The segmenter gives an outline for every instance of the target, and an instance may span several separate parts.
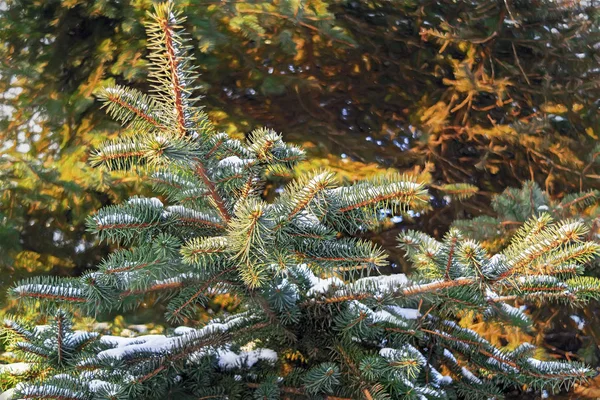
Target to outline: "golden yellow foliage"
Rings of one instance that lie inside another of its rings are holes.
[[[555,114],[562,114],[567,112],[568,108],[562,104],[546,103],[540,107],[543,112]]]

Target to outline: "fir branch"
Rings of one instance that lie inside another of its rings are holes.
[[[475,279],[463,278],[453,280],[449,281],[433,282],[425,284],[419,285],[414,285],[401,289],[400,293],[405,296],[412,296],[420,294],[435,292],[442,289],[447,289],[457,287],[466,286],[470,286],[476,283]]]
[[[426,203],[428,199],[426,192],[421,184],[415,182],[414,178],[406,176],[394,176],[390,178],[385,177],[374,180],[371,182],[366,181],[349,187],[344,187],[339,189],[342,202],[338,211],[343,213],[361,208],[372,206],[378,206],[385,207],[388,201],[397,200],[405,204],[422,203]]]
[[[312,174],[305,178],[301,181],[295,182],[288,187],[282,197],[282,203],[286,204],[286,205],[289,210],[287,213],[287,221],[290,221],[299,213],[307,208],[312,201],[316,199],[320,192],[322,193],[332,184],[334,177],[332,173],[324,171],[319,171]]]
[[[576,205],[584,204],[588,204],[594,200],[598,199],[599,195],[598,196],[598,191],[591,191],[583,195],[580,195],[571,200],[565,202],[561,202],[558,206],[559,209],[567,209]]]
[[[158,104],[152,99],[136,90],[117,85],[113,87],[104,88],[99,95],[100,100],[104,101],[107,108],[107,112],[116,119],[121,120],[124,124],[128,124],[130,129],[138,131],[148,125],[164,132],[168,128],[159,121],[161,117],[158,111]],[[141,122],[136,124],[136,119]]]
[[[143,165],[147,150],[141,142],[132,140],[132,138],[127,137],[117,139],[113,141],[107,142],[97,149],[93,151],[90,157],[90,162],[93,167],[105,166],[110,169],[118,170],[131,168],[135,166]]]
[[[196,159],[196,166],[195,170],[196,174],[200,177],[205,186],[207,187],[209,194],[213,200],[215,205],[224,221],[227,222],[232,218],[228,211],[223,200],[217,190],[214,183],[212,181],[208,176],[206,170],[204,166],[200,160]]]
[[[176,321],[180,319],[179,317],[181,313],[201,296],[206,293],[207,289],[212,285],[220,281],[223,276],[235,270],[235,267],[231,267],[222,271],[221,271],[212,277],[208,280],[195,291],[188,299],[175,309],[168,314],[170,320]]]
[[[184,87],[189,82],[182,82],[181,75],[185,73],[181,58],[184,57],[179,48],[182,44],[182,40],[176,30],[180,27],[173,9],[173,3],[168,2],[159,4],[155,8],[155,12],[150,15],[153,20],[153,24],[148,26],[148,31],[150,38],[150,45],[154,52],[150,57],[157,62],[156,71],[154,74],[157,86],[161,85],[168,82],[171,93],[171,101],[176,112],[175,118],[178,130],[182,135],[187,133],[188,125],[188,121],[186,121],[186,112],[183,93]],[[161,77],[166,74],[165,78]]]
[[[226,253],[229,248],[228,237],[219,236],[213,237],[195,238],[189,241],[182,247],[181,252],[185,262],[189,264],[200,264],[205,265],[215,261],[216,256]]]
[[[11,294],[17,298],[22,299],[45,300],[49,301],[73,303],[87,303],[87,298],[83,288],[76,279],[62,280],[52,277],[48,279],[40,278],[32,278],[21,282],[11,289]]]

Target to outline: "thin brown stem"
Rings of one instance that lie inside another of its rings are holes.
[[[171,79],[173,87],[174,103],[177,113],[177,120],[180,132],[185,134],[186,130],[185,115],[184,110],[181,85],[177,72],[178,68],[178,61],[174,46],[173,37],[173,28],[169,25],[169,21],[165,18],[162,22],[161,26],[165,35],[165,45],[170,67]]]
[[[142,110],[133,106],[125,101],[123,101],[120,97],[110,94],[106,96],[108,100],[130,111],[147,122],[159,129],[164,130],[167,128],[151,116],[146,113]]]
[[[203,163],[197,158],[195,160],[197,164],[195,171],[196,173],[201,179],[207,188],[209,194],[213,200],[221,216],[225,222],[229,222],[231,216],[228,211],[222,198],[218,192],[216,187],[213,181],[209,177]]]

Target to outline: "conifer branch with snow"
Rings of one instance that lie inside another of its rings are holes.
[[[387,263],[383,248],[355,236],[379,224],[379,210],[422,211],[427,205],[429,195],[417,177],[394,174],[341,187],[332,173],[321,170],[295,180],[271,203],[260,197],[264,181],[272,170],[291,171],[304,154],[270,129],[256,129],[244,143],[217,132],[193,98],[195,74],[181,27],[183,21],[170,3],[157,5],[148,25],[153,92],[146,95],[121,87],[106,89],[102,96],[110,113],[133,130],[131,134],[106,143],[94,152],[93,164],[110,169],[140,170],[148,174],[160,199],[135,197],[123,204],[103,208],[88,220],[88,227],[102,239],[123,246],[100,264],[98,270],[76,278],[38,278],[18,283],[11,294],[23,302],[42,302],[48,310],[57,309],[55,323],[48,329],[23,327],[9,320],[4,326],[15,348],[45,372],[40,379],[17,386],[15,398],[108,399],[184,397],[205,398],[443,399],[448,398],[501,398],[503,386],[525,385],[534,390],[566,387],[585,380],[594,373],[581,364],[533,359],[534,346],[525,344],[511,351],[498,348],[476,333],[454,323],[457,313],[469,309],[484,317],[528,327],[530,319],[510,302],[516,299],[539,302],[560,301],[583,303],[600,295],[600,283],[596,279],[578,277],[585,263],[597,255],[599,246],[585,240],[586,227],[579,221],[554,222],[543,216],[526,224],[506,251],[491,257],[480,245],[452,229],[441,243],[420,233],[406,232],[400,240],[417,269],[415,276],[378,276],[378,268]],[[183,325],[166,334],[121,338],[71,330],[65,309],[91,314],[137,307],[150,296],[165,303],[167,322]],[[200,324],[193,321],[198,309],[219,293],[230,293],[241,300],[240,311]]]

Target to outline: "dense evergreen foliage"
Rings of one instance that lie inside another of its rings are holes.
[[[585,265],[599,254],[600,245],[586,238],[589,228],[579,219],[554,220],[549,213],[536,213],[527,218],[504,250],[494,254],[453,228],[439,241],[415,230],[401,233],[399,241],[415,268],[414,275],[379,275],[378,268],[388,263],[383,248],[357,236],[379,225],[387,213],[404,216],[427,209],[430,198],[420,176],[392,174],[341,186],[333,173],[323,169],[298,177],[269,202],[263,198],[265,181],[274,176],[289,176],[305,153],[269,128],[255,130],[243,142],[218,131],[197,101],[196,73],[188,42],[181,31],[182,19],[168,2],[157,6],[147,22],[151,93],[114,85],[99,92],[108,112],[126,126],[118,137],[97,147],[90,160],[101,169],[135,172],[153,184],[154,197],[135,196],[120,204],[104,207],[87,219],[87,228],[101,240],[120,246],[94,270],[76,278],[35,277],[19,282],[10,293],[24,305],[39,305],[56,315],[51,325],[34,327],[19,321],[5,321],[4,329],[17,353],[32,364],[35,379],[16,386],[15,398],[108,399],[184,397],[189,398],[262,398],[388,399],[501,398],[504,389],[557,390],[585,381],[596,373],[578,362],[544,361],[535,357],[535,346],[525,343],[512,350],[497,347],[472,330],[460,327],[456,321],[465,311],[527,329],[532,321],[514,302],[583,304],[600,296],[600,280],[581,276]],[[126,338],[73,330],[65,310],[92,315],[105,310],[137,309],[143,302],[166,303],[166,319],[173,324],[184,324],[167,335],[149,335]],[[203,323],[197,320],[198,312],[215,294],[233,293],[242,301],[238,310]],[[458,196],[473,190],[468,186],[446,187]]]
[[[585,221],[591,228],[586,239],[599,241],[599,222],[598,218],[600,212],[598,200],[600,196],[600,191],[596,190],[569,194],[560,199],[554,198],[540,188],[535,182],[526,181],[521,188],[508,188],[492,198],[492,209],[495,215],[478,216],[469,220],[455,220],[451,226],[460,230],[473,239],[486,243],[486,248],[495,251],[506,246],[518,229],[530,219],[546,213],[556,219],[579,218]]]
[[[538,217],[543,214],[548,214],[557,220],[574,218],[582,221],[590,228],[584,239],[596,242],[600,242],[600,206],[598,189],[565,195],[561,199],[551,196],[534,182],[528,181],[520,188],[507,188],[504,192],[493,197],[491,213],[468,219],[460,219],[453,222],[452,227],[458,229],[471,239],[479,241],[486,250],[493,252],[499,251],[507,246],[515,234],[529,219]],[[600,332],[597,314],[598,302],[593,302],[584,308],[576,309],[559,305],[548,307],[528,307],[528,312],[534,321],[543,321],[544,327],[538,329],[535,335],[543,340],[547,350],[560,356],[574,357],[594,365],[598,365],[600,354],[597,344],[600,340]],[[598,276],[598,259],[590,264],[586,274]]]
[[[598,10],[594,2],[536,0],[518,1],[357,1],[327,0],[264,2],[187,0],[177,3],[189,18],[185,25],[192,41],[196,64],[203,75],[201,86],[213,120],[220,128],[237,135],[263,125],[286,133],[286,139],[317,142],[320,150],[356,160],[403,168],[429,168],[438,183],[473,182],[485,191],[497,192],[531,178],[554,194],[598,185],[598,150],[592,151],[598,138]],[[145,34],[141,22],[152,1],[7,0],[0,11],[0,89],[2,93],[2,152],[9,160],[0,164],[1,173],[15,184],[3,185],[0,234],[16,240],[1,241],[4,268],[13,267],[22,273],[72,265],[84,269],[103,252],[76,252],[71,244],[80,242],[84,216],[100,206],[118,202],[124,195],[117,185],[124,180],[99,174],[85,165],[89,145],[95,146],[107,132],[115,132],[94,100],[94,89],[104,84],[126,84],[146,90]],[[49,183],[36,174],[22,171],[42,169],[59,178]],[[64,238],[60,256],[56,254],[54,236]],[[50,195],[39,202],[39,193]]]

